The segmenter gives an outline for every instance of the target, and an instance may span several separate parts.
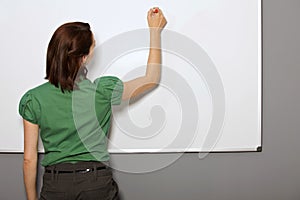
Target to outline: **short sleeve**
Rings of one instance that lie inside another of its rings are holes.
[[[112,105],[119,105],[121,102],[122,101],[123,89],[124,88],[123,83],[119,78],[112,76],[103,76],[105,77],[101,77],[95,80],[95,83],[97,87],[97,91],[104,96],[104,98],[110,102],[111,102]]]
[[[37,124],[38,124],[40,109],[39,105],[37,101],[30,92],[28,92],[24,94],[20,101],[19,106],[19,113],[23,118],[24,119],[32,123]]]

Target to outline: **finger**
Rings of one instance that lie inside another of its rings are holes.
[[[153,12],[152,8],[150,9],[149,10],[147,14],[148,18],[153,16]]]
[[[150,9],[147,14],[147,18],[150,19],[152,16],[152,9]]]

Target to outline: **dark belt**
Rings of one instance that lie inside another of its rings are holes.
[[[83,169],[75,170],[71,171],[59,170],[51,170],[47,169],[46,168],[45,173],[52,173],[52,172],[56,174],[69,173],[84,173],[82,174],[86,173],[91,172],[95,170],[95,168],[87,168]],[[106,169],[106,166],[100,166],[102,167],[97,167],[96,170],[99,170]]]

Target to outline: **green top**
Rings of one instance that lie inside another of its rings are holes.
[[[21,99],[19,106],[19,113],[24,119],[32,123],[39,125],[41,138],[43,142],[45,152],[45,156],[42,162],[43,167],[57,163],[68,162],[74,163],[80,161],[105,161],[109,160],[109,155],[107,149],[107,136],[109,131],[112,112],[111,105],[121,104],[123,89],[123,84],[121,80],[116,77],[110,76],[106,76],[96,79],[93,84],[89,79],[82,79],[78,84],[78,89],[69,92],[65,91],[63,94],[60,89],[48,82],[28,91]]]

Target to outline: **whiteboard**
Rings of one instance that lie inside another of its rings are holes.
[[[18,113],[18,104],[21,97],[27,90],[45,82],[46,48],[55,29],[65,22],[82,21],[90,24],[95,35],[96,43],[94,59],[88,66],[88,75],[91,80],[103,75],[115,75],[125,81],[143,74],[147,60],[149,43],[146,14],[150,7],[158,6],[164,11],[168,24],[162,34],[163,61],[161,82],[158,88],[138,99],[114,107],[112,127],[109,139],[109,152],[115,153],[172,152],[199,152],[256,151],[261,148],[262,59],[261,18],[261,0],[160,0],[152,1],[130,0],[125,1],[119,0],[112,1],[96,0],[81,1],[77,0],[29,0],[25,1],[9,0],[1,0],[0,5],[1,44],[0,51],[3,72],[0,86],[2,95],[0,107],[1,111],[0,152],[23,152],[23,135],[22,120]],[[38,150],[43,151],[41,143]]]

